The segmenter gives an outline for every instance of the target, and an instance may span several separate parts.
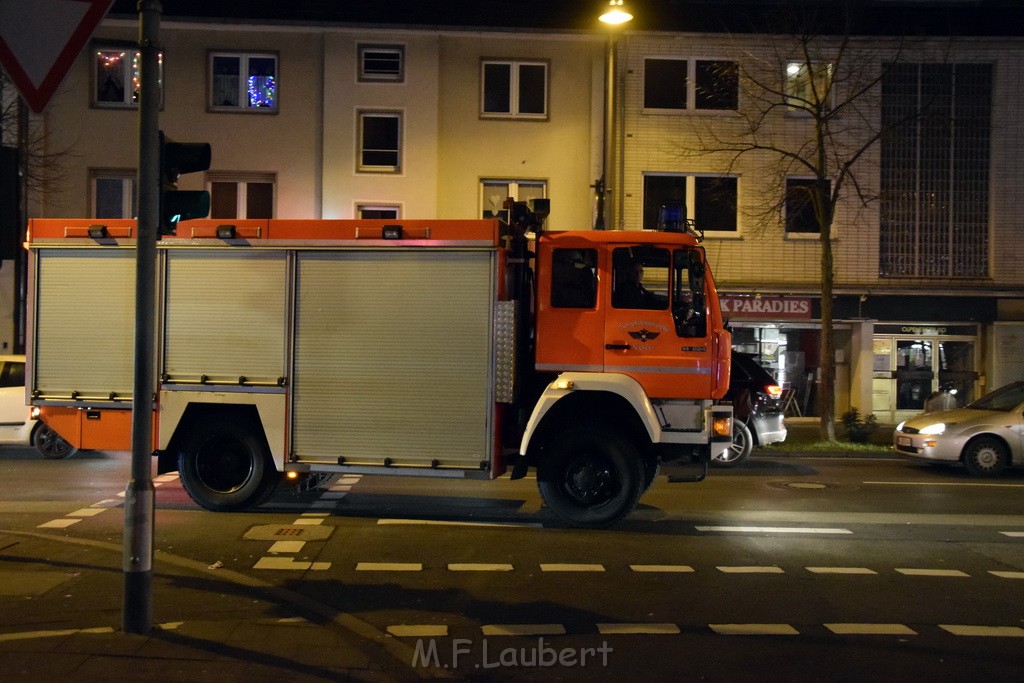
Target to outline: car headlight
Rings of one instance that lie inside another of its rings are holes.
[[[905,424],[905,421],[901,422],[896,426],[896,431],[903,431],[903,428]]]
[[[936,423],[921,429],[919,433],[923,435],[940,435],[944,433],[948,427],[952,427],[954,423]]]

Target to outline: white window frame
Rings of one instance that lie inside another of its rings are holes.
[[[359,110],[356,117],[357,133],[356,166],[357,173],[401,174],[403,170],[404,124],[404,112],[396,110]],[[364,144],[364,122],[370,117],[375,118],[392,118],[397,120],[396,149],[375,150],[388,153],[395,152],[397,162],[393,165],[373,164],[364,163],[364,155],[367,151]]]
[[[211,112],[220,112],[266,114],[277,114],[280,107],[280,62],[278,54],[274,52],[253,52],[222,50],[210,50],[207,54],[207,110]],[[250,59],[272,59],[274,63],[274,89],[275,97],[273,106],[252,106],[249,99],[248,84],[249,63]],[[216,104],[214,100],[214,61],[217,58],[239,59],[239,81],[237,95],[239,104],[235,105]]]
[[[481,178],[479,182],[479,205],[478,216],[485,218],[491,218],[507,216],[507,210],[500,206],[494,206],[486,192],[487,186],[504,185],[506,189],[505,198],[512,197],[521,200],[520,189],[524,187],[537,188],[541,190],[541,198],[548,198],[548,180],[544,179],[495,177],[497,178]]]
[[[738,174],[718,174],[695,172],[663,172],[649,171],[643,173],[644,180],[648,177],[668,177],[685,178],[685,192],[686,220],[696,220],[697,197],[696,178],[731,178],[736,180],[736,200],[737,204],[735,221],[736,225],[736,230],[704,230],[705,236],[713,236],[717,238],[736,238],[741,237],[742,228],[740,219],[739,202],[741,179]],[[642,212],[646,207],[647,197],[644,195],[641,207]],[[642,229],[655,229],[657,225],[642,225]],[[645,217],[641,214],[641,224]]]
[[[480,70],[480,98],[479,109],[481,118],[490,119],[515,119],[545,121],[549,119],[550,99],[550,63],[544,60],[516,59],[482,59]],[[542,67],[544,71],[543,98],[543,112],[539,113],[518,111],[520,96],[520,69],[525,66]],[[509,89],[509,111],[486,111],[486,71],[488,65],[505,65],[509,67],[510,76]]]
[[[271,218],[276,217],[277,211],[277,173],[237,172],[216,171],[207,173],[205,187],[211,194],[211,216],[214,204],[212,195],[213,191],[213,183],[233,183],[237,185],[235,220],[245,220],[248,211],[247,200],[247,187],[249,183],[271,184],[272,188],[272,205]],[[227,217],[222,220],[232,220]]]
[[[400,44],[380,44],[362,43],[357,46],[358,82],[385,83],[405,83],[405,46]],[[367,69],[367,55],[374,52],[381,53],[391,53],[397,56],[398,66],[397,71],[376,71]]]
[[[834,81],[835,76],[833,63],[829,62],[821,64],[813,64],[809,66],[807,62],[791,60],[785,63],[783,70],[783,91],[788,114],[798,116],[812,116],[815,96],[811,88],[812,84],[823,78],[827,80],[821,82],[821,86],[828,88],[828,96],[825,104],[830,108],[835,102]],[[815,73],[811,74],[812,69]]]
[[[137,218],[136,202],[137,188],[136,178],[138,171],[127,169],[89,169],[90,198],[90,217],[103,219],[110,218]],[[121,216],[107,216],[101,217],[97,216],[99,203],[98,198],[98,183],[101,179],[120,182],[122,191]]]
[[[402,218],[402,206],[399,204],[395,204],[376,202],[356,202],[353,216],[358,219],[364,218],[363,211],[392,211],[396,214],[393,218],[389,218],[384,220],[397,220]]]
[[[127,44],[115,42],[95,42],[90,45],[90,106],[94,108],[109,109],[138,109],[137,94],[141,86],[139,82],[141,65],[141,54],[135,43]],[[120,101],[101,100],[97,97],[100,86],[98,82],[98,61],[103,54],[112,54],[116,52],[121,60],[121,83],[122,93]],[[159,52],[158,57],[159,83],[161,107],[163,106],[163,53]]]
[[[643,62],[644,76],[641,82],[641,102],[646,102],[646,76],[648,61],[671,61],[682,62],[686,64],[686,77],[685,108],[675,108],[643,107],[643,113],[654,114],[676,114],[691,113],[718,115],[734,113],[738,110],[739,102],[739,87],[737,78],[736,93],[737,106],[733,108],[706,108],[697,106],[697,62],[728,62],[736,65],[738,70],[738,64],[735,60],[723,58],[701,57],[659,56],[645,56]]]

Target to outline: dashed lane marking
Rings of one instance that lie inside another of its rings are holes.
[[[546,572],[605,572],[604,566],[600,564],[576,564],[552,563],[550,564],[540,564],[541,571]]]
[[[969,487],[1024,488],[1024,484],[984,482],[938,482],[922,481],[918,482],[912,481],[865,481],[861,484],[868,485],[916,486],[953,487]]]
[[[829,630],[838,635],[917,635],[917,632],[905,625],[893,623],[827,623],[823,625]]]
[[[413,637],[417,638],[444,637],[448,635],[448,627],[445,625],[395,625],[386,627],[386,632],[390,635],[398,637]]]
[[[83,520],[80,519],[54,519],[39,525],[37,528],[66,528]]]
[[[635,572],[642,573],[691,573],[695,571],[693,567],[686,565],[630,565],[630,569]]]
[[[746,526],[695,526],[696,530],[703,532],[750,533],[774,533],[797,534],[852,534],[853,532],[847,529],[837,528],[780,527]]]
[[[460,571],[464,572],[485,571],[497,571],[501,572],[513,570],[513,564],[503,564],[497,563],[493,564],[481,563],[451,563],[447,565],[448,571]]]
[[[785,573],[783,569],[777,566],[718,566],[716,567],[721,573],[738,574],[781,574]]]
[[[543,528],[542,523],[524,523],[472,522],[418,519],[396,519],[382,518],[377,520],[377,525],[427,525],[450,526],[473,527],[512,527]]]
[[[329,569],[332,563],[327,562],[320,562],[298,561],[291,557],[263,557],[254,565],[253,569],[286,570],[304,570],[323,571]]]
[[[597,623],[598,632],[603,635],[637,634],[640,635],[664,635],[679,634],[681,631],[680,627],[675,624],[665,623],[661,624],[653,623]]]
[[[484,636],[533,636],[562,635],[566,634],[565,626],[561,624],[494,624],[481,626],[481,631]]]
[[[999,533],[1008,537],[1016,538],[1020,538],[1024,537],[1024,531],[1001,531]]]
[[[104,512],[106,508],[98,507],[90,507],[81,509],[68,513],[68,517],[90,517]]]
[[[895,572],[910,576],[945,577],[954,577],[958,578],[969,577],[970,575],[959,570],[949,569],[904,568],[895,568]]]
[[[987,637],[1024,637],[1024,629],[1016,626],[989,626],[967,625],[946,625],[940,624],[938,627],[958,636]]]
[[[709,624],[708,626],[716,633],[723,635],[799,635],[799,633],[795,628],[788,624],[754,623],[748,623],[744,624]]]
[[[866,567],[806,567],[805,569],[811,573],[824,574],[868,575],[875,575],[878,573]]]
[[[1001,578],[1012,579],[1024,579],[1024,572],[1020,571],[996,571],[990,570],[989,573],[993,575]]]
[[[422,563],[393,563],[371,562],[358,562],[355,568],[356,571],[408,571],[415,572],[422,571],[423,567]]]
[[[277,541],[270,547],[269,552],[274,553],[296,553],[301,551],[306,542],[304,541]]]

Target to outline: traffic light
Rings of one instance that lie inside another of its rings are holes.
[[[184,191],[176,189],[178,178],[183,174],[209,170],[211,163],[211,146],[207,143],[183,143],[170,140],[160,130],[160,234],[175,234],[177,221],[205,217],[210,213],[210,194],[206,191]]]

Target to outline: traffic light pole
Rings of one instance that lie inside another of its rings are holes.
[[[130,633],[147,633],[152,627],[153,534],[155,510],[155,491],[151,474],[152,459],[153,395],[155,376],[156,245],[160,216],[160,169],[159,114],[160,91],[159,74],[159,25],[162,8],[159,0],[140,0],[138,4],[140,23],[141,80],[139,102],[140,126],[139,130],[138,217],[136,256],[136,294],[131,476],[126,488],[123,568],[124,576],[123,630]]]

